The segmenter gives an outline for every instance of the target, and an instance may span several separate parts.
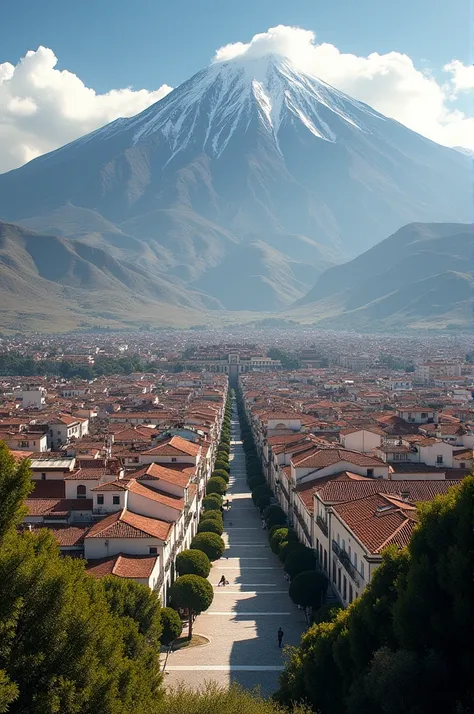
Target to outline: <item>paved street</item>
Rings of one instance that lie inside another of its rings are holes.
[[[197,617],[193,631],[210,639],[210,645],[182,650],[170,655],[168,660],[166,682],[171,684],[183,681],[192,687],[213,679],[222,685],[236,681],[249,688],[260,684],[263,694],[270,694],[276,689],[283,660],[277,641],[277,630],[281,626],[285,633],[284,644],[298,644],[304,627],[304,615],[290,601],[282,567],[278,559],[270,550],[266,531],[262,531],[259,513],[252,503],[245,477],[245,458],[240,438],[240,430],[235,410],[232,415],[231,474],[228,496],[232,503],[232,508],[224,517],[226,550],[225,556],[214,564],[209,578],[214,587],[215,595],[210,610]],[[225,587],[216,587],[221,575],[225,575],[230,584]]]

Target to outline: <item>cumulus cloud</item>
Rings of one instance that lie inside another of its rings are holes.
[[[247,43],[239,42],[222,47],[215,53],[214,62],[222,62],[237,58],[256,58],[271,53],[286,56],[301,70],[318,77],[353,97],[369,104],[377,110],[435,141],[448,146],[464,146],[474,149],[474,119],[455,107],[455,101],[460,93],[471,90],[474,86],[474,68],[455,60],[444,66],[445,81],[439,82],[428,72],[418,69],[408,55],[394,51],[384,54],[372,53],[365,57],[343,52],[330,43],[317,43],[314,32],[299,28],[280,25],[256,35]]]
[[[0,172],[6,171],[77,138],[119,117],[131,116],[141,111],[160,99],[172,90],[165,84],[155,91],[126,88],[112,90],[104,94],[99,94],[85,85],[77,75],[66,70],[55,69],[58,61],[52,49],[40,46],[36,51],[29,51],[16,66],[6,62],[0,65]]]

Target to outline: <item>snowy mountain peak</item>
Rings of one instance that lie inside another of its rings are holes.
[[[158,131],[169,142],[171,151],[170,160],[192,143],[202,142],[201,148],[210,156],[215,158],[220,156],[239,127],[246,131],[256,115],[277,146],[280,127],[285,119],[301,125],[319,139],[332,142],[337,140],[337,125],[342,123],[370,134],[370,120],[383,118],[368,107],[354,100],[318,79],[300,71],[285,57],[270,54],[259,58],[238,57],[229,61],[215,63],[195,75],[153,106],[127,122],[127,129],[132,129],[134,146]],[[123,129],[122,123],[117,129]]]

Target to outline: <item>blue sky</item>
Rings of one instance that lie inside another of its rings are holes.
[[[88,85],[101,92],[117,87],[131,86],[153,89],[165,83],[175,86],[207,63],[217,48],[230,42],[247,41],[255,34],[278,24],[295,25],[316,31],[317,40],[334,44],[342,51],[363,55],[395,51],[408,54],[418,66],[427,66],[436,71],[454,57],[466,63],[472,62],[470,43],[470,16],[471,0],[317,0],[175,0],[168,2],[153,0],[17,0],[3,11],[3,21],[0,25],[0,62],[8,61],[15,65],[26,51],[44,45],[52,49],[59,59],[58,67],[74,72]]]
[[[133,116],[163,98],[173,88],[210,63],[215,51],[224,46],[245,43],[248,51],[282,52],[303,69],[429,138],[447,146],[474,147],[474,0],[301,0],[174,0],[170,2],[151,0],[12,0],[7,8],[3,7],[0,25],[0,174],[119,118]],[[238,54],[239,47],[229,48],[222,55],[230,58]]]

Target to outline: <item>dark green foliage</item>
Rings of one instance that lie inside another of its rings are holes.
[[[208,557],[211,562],[218,559],[224,554],[225,546],[223,539],[217,534],[208,532],[209,533],[200,533],[195,535],[191,543],[191,549],[195,549],[203,551]]]
[[[297,605],[315,608],[321,606],[324,602],[328,585],[327,577],[321,571],[311,570],[301,572],[292,579],[289,589],[289,595],[292,601]]]
[[[214,467],[215,470],[222,470],[227,472],[228,474],[230,471],[230,466],[228,460],[216,460]]]
[[[280,360],[282,365],[283,369],[292,370],[296,370],[301,368],[301,361],[294,354],[282,350],[277,348],[270,348],[267,353],[267,356],[271,358],[271,359]]]
[[[103,579],[102,582],[109,607],[114,614],[122,618],[127,617],[132,619],[138,624],[139,632],[144,635],[149,643],[158,648],[161,635],[160,601],[156,593],[144,585],[138,584],[131,580],[110,576]]]
[[[206,511],[211,510],[216,510],[220,511],[223,503],[223,499],[221,495],[216,493],[210,494],[205,496],[202,503],[203,507]]]
[[[96,377],[111,375],[130,374],[134,372],[147,372],[156,370],[158,363],[144,362],[139,355],[128,355],[120,358],[106,357],[96,357],[93,366],[77,364],[67,360],[57,361],[53,359],[48,359],[37,361],[28,356],[24,356],[17,352],[0,352],[0,375],[25,376],[56,375],[66,379],[77,378],[90,380]]]
[[[190,615],[188,619],[189,623],[188,636],[190,640],[192,636],[193,615],[196,615],[208,609],[212,603],[214,595],[212,586],[209,581],[197,575],[190,575],[180,576],[172,585],[169,591],[170,601],[174,608],[184,608],[188,610]]]
[[[108,714],[125,714],[130,711],[149,711],[161,695],[161,678],[155,637],[153,630],[154,614],[148,609],[143,615],[137,611],[137,600],[147,601],[140,587],[130,582],[140,591],[138,599],[128,600],[132,589],[111,598],[116,603],[110,606],[110,592],[106,595],[104,584],[86,574],[83,562],[77,559],[61,558],[56,544],[49,532],[45,530],[38,534],[12,532],[3,539],[0,551],[0,668],[18,688],[18,696],[8,711],[14,714],[93,714],[98,711]],[[125,616],[115,614],[123,608]]]
[[[213,520],[207,519],[208,520],[203,519],[205,520],[201,520],[198,526],[198,533],[214,533],[220,536],[223,532],[223,525],[220,523]]]
[[[201,522],[211,520],[220,523],[222,526],[223,522],[223,517],[221,512],[217,510],[212,510],[208,511],[205,511],[201,516],[200,520]]]
[[[25,507],[24,502],[33,487],[28,460],[21,461],[17,464],[5,443],[0,440],[0,541],[8,531],[14,528],[20,524],[27,512]]]
[[[471,710],[474,697],[472,666],[474,659],[472,576],[474,569],[472,534],[474,494],[474,477],[469,477],[458,487],[420,508],[420,523],[414,532],[407,549],[399,552],[393,545],[384,552],[383,560],[365,591],[347,610],[338,612],[332,620],[315,625],[303,636],[301,647],[294,651],[282,677],[278,698],[285,703],[304,698],[321,714],[417,714],[466,714]]]
[[[270,545],[272,552],[278,555],[279,553],[281,543],[287,540],[288,536],[288,528],[277,528],[276,530],[272,530],[272,534],[270,538]]]
[[[255,475],[253,476],[248,476],[247,478],[247,482],[251,490],[252,490],[259,486],[266,485],[266,482],[263,476],[264,475]]]
[[[252,499],[254,504],[257,505],[259,500],[261,496],[267,496],[269,499],[272,494],[271,491],[266,484],[260,484],[252,489]]]
[[[281,507],[277,504],[273,504],[268,506],[265,510],[263,515],[266,521],[268,529],[275,525],[285,525],[287,521],[287,517],[285,513]]]
[[[295,549],[300,545],[298,541],[289,541],[287,540],[280,543],[279,553],[278,554],[281,562],[284,563],[289,553]]]
[[[163,607],[161,611],[162,635],[161,640],[162,645],[168,646],[181,635],[182,629],[182,622],[178,613],[173,608],[167,607]]]
[[[297,548],[293,549],[288,555],[285,561],[284,566],[285,571],[290,577],[292,579],[301,572],[309,570],[315,570],[317,563],[316,555],[312,549],[300,544]]]
[[[230,477],[228,472],[224,470],[220,469],[212,471],[212,477],[223,478],[227,485]]]
[[[216,493],[221,496],[225,494],[227,490],[227,482],[221,477],[211,477],[208,482],[206,488],[206,494],[208,495]]]
[[[338,614],[342,609],[341,605],[336,605],[333,603],[327,603],[318,608],[313,614],[312,619],[312,624],[320,624],[326,622],[332,622],[336,618]]]
[[[176,568],[179,575],[192,574],[198,575],[207,579],[211,568],[211,564],[209,558],[202,550],[194,549],[180,551],[176,558]]]

